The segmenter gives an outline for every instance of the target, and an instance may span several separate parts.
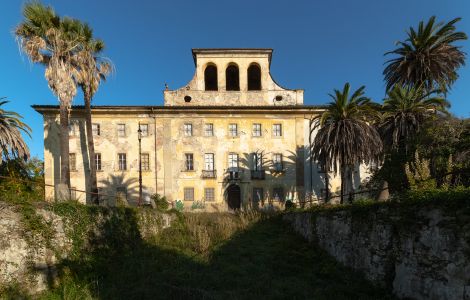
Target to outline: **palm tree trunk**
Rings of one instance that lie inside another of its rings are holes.
[[[60,172],[60,183],[66,186],[69,191],[66,193],[70,193],[70,180],[69,157],[69,108],[65,104],[63,100],[60,105]]]
[[[90,181],[91,199],[91,203],[95,204],[99,204],[98,195],[97,181],[96,168],[95,155],[93,135],[92,124],[91,101],[91,96],[89,92],[85,92],[84,95],[85,106],[86,122],[86,131],[88,147],[89,158],[90,172]]]

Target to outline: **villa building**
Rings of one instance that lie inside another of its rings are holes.
[[[303,90],[291,90],[280,87],[270,76],[272,49],[192,49],[196,70],[193,79],[185,86],[176,90],[164,90],[164,106],[94,106],[92,110],[93,129],[96,154],[94,158],[97,166],[98,187],[103,197],[119,194],[131,203],[136,203],[138,197],[139,157],[138,129],[140,125],[141,135],[142,185],[146,195],[157,193],[165,196],[170,201],[181,200],[188,209],[203,202],[206,210],[222,210],[242,208],[246,205],[261,206],[271,203],[279,206],[286,200],[297,200],[313,189],[314,197],[321,197],[324,190],[324,174],[313,164],[315,170],[310,171],[308,148],[309,122],[312,116],[321,112],[321,107],[304,105]],[[89,191],[89,160],[86,140],[84,110],[83,106],[74,106],[71,111],[70,148],[71,186],[76,189]],[[59,182],[59,106],[34,105],[35,109],[44,116],[44,155],[45,171],[46,197],[54,198],[54,186]],[[332,192],[338,190],[339,181],[333,177],[330,182]],[[75,196],[83,202],[89,201],[85,193],[76,192]]]

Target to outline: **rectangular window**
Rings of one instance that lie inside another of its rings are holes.
[[[260,137],[262,135],[261,128],[261,124],[253,124],[253,129],[252,136],[255,137]]]
[[[212,153],[206,153],[204,156],[204,164],[205,170],[209,171],[213,171],[214,169],[214,154]]]
[[[148,135],[148,124],[140,124],[139,127],[140,125],[141,135],[143,137],[147,137]]]
[[[184,201],[194,201],[194,188],[190,187],[192,188],[184,188]]]
[[[278,137],[282,136],[282,124],[273,124],[273,136]]]
[[[253,202],[258,203],[263,201],[264,199],[264,193],[263,188],[253,188]]]
[[[127,163],[126,154],[124,153],[119,153],[118,156],[118,169],[122,171],[127,170]]]
[[[229,136],[233,137],[237,137],[238,135],[238,131],[237,124],[229,124]]]
[[[253,164],[253,170],[259,171],[262,170],[263,164],[263,162],[262,153],[259,153],[257,152],[252,154]]]
[[[284,191],[282,187],[278,187],[273,189],[273,200],[278,201],[284,201]]]
[[[192,128],[192,124],[190,123],[185,123],[184,126],[184,136],[192,136],[193,134]]]
[[[213,136],[214,134],[213,129],[213,125],[212,123],[208,123],[204,125],[204,130],[205,136]]]
[[[283,163],[282,154],[276,153],[274,154],[273,155],[273,166],[275,171],[277,172],[281,172],[283,169]]]
[[[100,136],[100,124],[97,123],[93,123],[92,126],[92,134],[95,136]]]
[[[228,156],[228,165],[229,171],[238,171],[238,154],[232,153],[231,152]]]
[[[185,156],[185,171],[193,171],[194,169],[194,165],[193,154],[191,153],[186,153]]]
[[[215,201],[214,188],[205,188],[204,193],[205,197],[205,201],[209,201],[210,202]]]
[[[102,168],[101,163],[101,154],[99,153],[95,153],[95,166],[97,171],[101,171]]]
[[[142,171],[148,171],[150,170],[149,155],[148,153],[145,153],[141,154],[141,161]]]
[[[125,137],[126,135],[126,124],[119,124],[117,125],[118,137]]]
[[[76,168],[76,154],[74,153],[70,153],[69,156],[69,165],[70,171],[74,171],[78,170]]]
[[[76,136],[76,127],[74,123],[70,123],[69,126],[69,136],[74,137],[72,136]]]

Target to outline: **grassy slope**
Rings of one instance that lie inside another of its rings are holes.
[[[75,299],[89,297],[104,299],[305,299],[388,299],[388,295],[372,286],[355,273],[339,265],[323,252],[310,245],[294,233],[277,217],[259,221],[229,239],[212,245],[208,252],[202,253],[192,250],[192,242],[186,224],[180,223],[164,232],[157,240],[152,242],[144,241],[116,223],[108,229],[110,234],[106,247],[100,247],[96,250],[77,260],[65,262],[63,276],[68,277],[69,281],[54,291],[44,295],[43,299],[58,299],[62,298]]]

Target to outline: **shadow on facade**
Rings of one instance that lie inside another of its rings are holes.
[[[133,206],[137,205],[137,200],[139,195],[138,186],[138,179],[133,177],[126,178],[126,175],[124,173],[117,175],[109,175],[108,179],[99,181],[100,204],[110,206],[125,205],[125,206],[129,205]]]

